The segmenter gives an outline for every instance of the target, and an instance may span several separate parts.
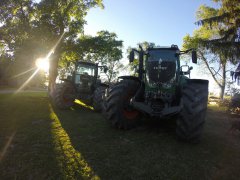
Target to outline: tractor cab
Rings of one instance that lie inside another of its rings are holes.
[[[97,64],[92,63],[88,62],[77,62],[75,69],[74,77],[74,84],[75,84],[78,91],[82,93],[92,93],[92,92],[94,89],[93,85],[94,85],[97,79],[97,74],[98,68]]]
[[[168,82],[174,83],[172,82],[176,77],[176,73],[178,68],[179,69],[178,57],[176,54],[176,50],[178,49],[168,48],[150,48],[152,49],[148,49],[147,53],[146,68],[146,79],[150,87],[155,87]]]
[[[139,77],[142,81],[146,77],[145,81],[152,87],[161,85],[169,82],[173,83],[173,81],[177,80],[178,82],[179,78],[179,75],[190,75],[190,72],[193,68],[186,65],[180,66],[180,55],[187,53],[191,51],[192,51],[192,61],[193,63],[197,63],[197,57],[196,52],[194,49],[190,49],[185,51],[180,51],[177,45],[173,45],[169,47],[157,47],[155,48],[151,47],[144,51],[140,45],[140,51],[135,49],[132,49],[129,56],[130,60],[130,64],[135,58],[134,54],[136,53],[139,54],[139,64],[138,71]]]
[[[180,55],[192,51],[192,62],[195,63],[197,62],[196,51],[192,49],[185,51],[180,51],[177,45],[173,45],[169,47],[151,47],[144,51],[140,46],[140,51],[133,49],[130,53],[130,63],[135,59],[134,54],[135,53],[139,54],[139,69],[138,73],[139,75],[139,79],[143,82],[145,89],[145,100],[150,100],[151,102],[156,101],[162,104],[162,102],[170,104],[174,101],[179,101],[179,98],[177,98],[180,86],[186,79],[190,78],[190,73],[193,68],[186,65],[180,66]],[[163,106],[159,106],[159,112],[163,107],[167,107],[163,103]]]

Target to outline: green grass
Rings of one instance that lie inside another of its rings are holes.
[[[0,152],[7,151],[4,155],[1,152],[0,159],[0,179],[116,179],[208,179],[238,179],[240,175],[239,167],[240,165],[240,137],[238,134],[234,135],[229,135],[227,131],[230,125],[226,114],[222,111],[214,107],[210,107],[207,116],[206,124],[201,144],[192,145],[176,141],[174,130],[170,125],[154,120],[145,119],[142,124],[138,128],[128,131],[121,131],[110,128],[109,124],[101,115],[96,113],[89,109],[77,105],[70,110],[64,111],[60,111],[53,108],[48,101],[46,94],[42,93],[26,93],[16,95],[4,94],[0,94]]]
[[[8,86],[4,86],[0,85],[0,90],[15,90],[16,88]]]
[[[227,112],[228,111],[228,107],[227,106],[223,106],[216,104],[209,104],[208,107],[208,109],[216,112]]]

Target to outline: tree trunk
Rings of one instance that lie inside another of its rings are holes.
[[[61,48],[59,44],[57,47],[56,45],[56,48],[54,52],[55,53],[50,56],[49,66],[50,64],[49,69],[49,82],[48,91],[49,95],[51,98],[54,97],[55,90],[56,86],[56,79],[58,75],[58,63],[60,58],[61,52]]]
[[[108,83],[111,83],[112,75],[112,73],[111,72],[107,72],[110,74],[107,75],[108,81]]]
[[[55,89],[56,85],[56,80],[58,73],[58,67],[59,55],[55,55],[55,52],[54,55],[53,54],[51,61],[50,59],[49,75],[49,79],[48,92],[50,97],[53,98],[54,96]]]
[[[225,89],[226,81],[226,63],[222,63],[222,82],[220,88],[220,99],[223,100],[224,98]]]
[[[221,101],[224,99],[225,86],[221,86],[220,89],[220,96],[219,97]]]
[[[212,77],[219,87],[220,89],[220,93],[219,97],[222,101],[224,98],[225,89],[226,83],[226,63],[225,58],[224,60],[221,56],[220,59],[220,60],[222,68],[222,75],[221,80],[219,80],[215,77],[220,74],[217,72],[215,72],[215,75],[211,69],[207,60],[202,52],[199,52],[201,58],[205,64],[210,73]]]
[[[51,98],[55,97],[54,96],[56,85],[56,79],[58,75],[58,64],[61,54],[61,45],[62,39],[64,35],[64,28],[62,27],[60,27],[60,32],[61,36],[59,37],[57,42],[56,43],[53,48],[54,54],[50,56],[49,69],[49,78],[48,93]]]

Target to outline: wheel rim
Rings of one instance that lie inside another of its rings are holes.
[[[130,105],[130,100],[132,97],[133,96],[132,93],[130,93],[124,98],[123,99],[125,103],[124,102],[123,113],[124,117],[129,120],[133,120],[137,118],[139,114],[139,112],[138,111],[133,109]]]

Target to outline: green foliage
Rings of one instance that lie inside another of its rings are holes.
[[[7,48],[1,48],[2,59],[4,54],[11,55],[14,63],[15,72],[21,72],[35,66],[35,60],[39,57],[43,57],[52,51],[55,53],[51,56],[51,61],[56,62],[51,65],[50,77],[52,72],[57,71],[58,60],[61,60],[59,64],[62,67],[66,66],[66,62],[79,60],[94,61],[110,67],[107,75],[110,82],[117,74],[118,69],[122,67],[121,63],[118,62],[122,57],[122,41],[117,39],[117,34],[106,31],[99,31],[96,37],[82,35],[83,33],[83,26],[85,23],[84,17],[86,16],[88,10],[92,7],[98,6],[103,7],[101,0],[92,0],[88,1],[82,0],[43,0],[38,3],[28,0],[16,1],[12,0],[12,1],[1,2],[0,11],[0,21],[3,25],[0,29],[1,40],[1,45]],[[56,43],[64,33],[64,39],[56,47]],[[10,49],[11,54],[7,53]]]
[[[117,40],[117,35],[114,33],[110,33],[107,31],[101,31],[97,33],[97,34],[95,42],[95,46],[93,52],[95,52],[93,56],[93,59],[103,65],[104,65],[108,66],[108,70],[109,69],[106,75],[107,75],[108,82],[110,82],[115,79],[118,74],[120,69],[124,67],[123,66],[119,61],[122,57],[122,55],[123,41],[119,40]]]
[[[210,18],[208,17],[213,17],[218,15],[219,11],[219,10],[208,6],[202,5],[198,8],[196,15],[197,19],[197,20],[206,19]]]
[[[122,46],[123,48],[122,42],[124,41],[118,40],[117,41],[117,36],[115,33],[111,33],[107,31],[101,31],[96,34],[98,35],[94,37],[90,36],[83,36],[79,39],[77,48],[82,50],[82,55],[86,55],[82,57],[84,58],[82,59],[90,60],[101,63],[102,64],[107,64],[108,61],[120,60],[122,57]]]
[[[64,52],[64,56],[62,56],[60,64],[63,66],[66,65],[66,62],[69,61],[73,62],[79,60],[90,61],[104,65],[108,66],[108,72],[106,73],[108,82],[111,82],[118,75],[119,71],[123,66],[119,61],[122,57],[122,55],[123,41],[117,39],[117,34],[106,31],[99,31],[96,36],[85,35],[81,35],[81,36],[73,41],[69,41]]]
[[[140,50],[140,49],[139,45],[140,46],[145,50],[149,48],[149,47],[153,47],[157,46],[154,44],[156,43],[150,42],[145,41],[137,44],[138,46],[136,48],[132,47],[128,47],[127,52],[129,54],[131,50],[131,49],[135,49]],[[137,59],[136,59],[131,63],[129,64],[130,68],[130,73],[131,71],[132,75],[137,76],[138,72],[137,73],[138,69],[138,65],[139,63]]]
[[[200,25],[207,26],[212,29],[212,25],[217,25],[219,28],[219,36],[209,40],[200,42],[204,45],[204,46],[210,49],[214,52],[215,51],[221,51],[222,55],[234,62],[240,57],[240,34],[239,30],[240,24],[240,1],[238,0],[213,0],[216,2],[220,3],[220,8],[215,11],[213,8],[205,7],[201,8],[205,12],[207,12],[204,8],[206,8],[209,10],[208,12],[214,12],[214,14],[208,14],[206,13],[206,16],[198,16],[199,20],[197,23]]]
[[[211,29],[209,26],[206,26],[204,25],[199,28],[200,29],[194,30],[192,38],[188,33],[183,39],[183,49],[186,50],[192,48],[200,48],[205,46],[202,46],[201,41],[205,41],[219,36],[219,29],[218,24],[215,23],[211,25]],[[204,5],[201,6],[200,6],[196,13],[197,20],[204,18],[208,18],[213,16],[217,16],[218,10]]]
[[[209,23],[203,23],[198,29],[194,31],[192,36],[186,35],[183,39],[183,49],[185,50],[191,48],[197,49],[198,56],[200,64],[204,67],[206,74],[206,69],[218,85],[221,90],[220,96],[222,100],[223,99],[225,87],[227,81],[226,76],[227,68],[232,62],[236,62],[236,59],[229,58],[228,54],[231,50],[231,47],[225,48],[223,49],[220,45],[212,47],[209,46],[209,42],[213,42],[217,39],[222,38],[222,33],[223,29],[229,28],[224,23],[222,24],[216,21],[209,21]],[[197,12],[197,20],[202,19],[211,19],[212,17],[216,17],[220,15],[222,10],[210,7],[204,5],[200,6]]]

